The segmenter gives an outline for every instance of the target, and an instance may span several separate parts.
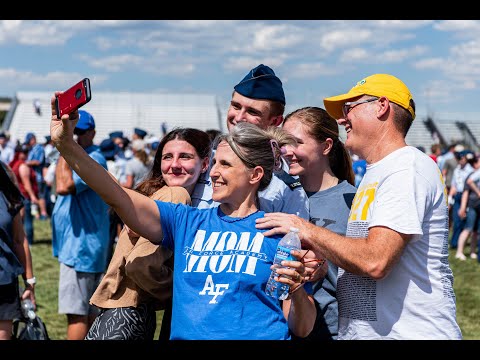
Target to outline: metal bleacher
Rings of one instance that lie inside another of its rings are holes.
[[[430,148],[432,144],[439,143],[438,138],[436,140],[424,124],[424,119],[418,116],[414,121],[407,135],[406,140],[407,144],[418,147],[419,146],[423,146],[428,154],[430,152]],[[465,139],[453,120],[448,120],[440,118],[432,119],[441,133],[447,144],[456,143],[463,143]],[[478,134],[478,130],[474,130],[474,122],[467,122],[468,126]]]
[[[96,124],[96,133],[95,142],[98,143],[109,135],[111,131],[122,130],[125,136],[130,137],[135,126],[146,130],[149,136],[162,137],[161,123],[165,122],[168,131],[177,126],[198,128],[202,130],[213,129],[224,131],[224,118],[220,110],[217,97],[213,95],[195,94],[179,94],[123,93],[95,92],[91,101],[81,108],[93,114]],[[49,135],[51,114],[50,107],[50,99],[54,93],[46,92],[16,92],[17,106],[10,111],[14,111],[8,129],[12,137],[22,141],[28,131],[37,134],[37,141],[42,144],[45,140],[44,136]],[[37,98],[41,103],[41,114],[36,114],[33,103]]]
[[[111,131],[122,130],[125,136],[130,137],[134,127],[142,128],[149,132],[149,136],[162,137],[161,123],[165,122],[169,131],[175,126],[192,127],[203,130],[216,129],[226,132],[226,112],[230,102],[222,102],[215,95],[203,94],[131,93],[96,92],[90,102],[82,108],[90,112],[95,117],[97,134],[94,142],[99,143],[108,136]],[[37,136],[37,141],[41,143],[45,141],[44,136],[49,135],[50,117],[50,100],[52,92],[21,92],[16,93],[9,111],[6,117],[8,124],[4,124],[3,130],[8,130],[14,139],[23,140],[27,132],[34,132]],[[423,146],[428,154],[432,144],[438,142],[431,134],[424,122],[428,118],[417,116],[406,138],[406,144],[418,147]],[[447,143],[465,143],[465,136],[456,124],[456,120],[439,118],[432,119]],[[480,121],[470,119],[462,119],[476,139],[480,139]],[[33,103],[37,99],[41,102],[41,115],[36,114]],[[345,141],[346,134],[343,126],[339,126],[340,138]],[[290,104],[286,109],[286,114],[297,108]]]

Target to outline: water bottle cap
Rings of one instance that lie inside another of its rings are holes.
[[[28,318],[30,318],[32,320],[36,318],[36,314],[34,310],[28,310],[27,314]]]
[[[293,232],[299,232],[299,229],[295,227],[290,227],[290,231]]]

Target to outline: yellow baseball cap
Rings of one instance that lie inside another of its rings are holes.
[[[345,94],[326,98],[324,100],[325,109],[333,118],[338,119],[343,117],[343,113],[342,108],[343,104],[351,99],[364,95],[369,95],[377,97],[385,96],[391,101],[408,110],[415,119],[415,105],[411,93],[405,84],[400,80],[394,76],[387,74],[375,74],[365,78],[360,81]]]

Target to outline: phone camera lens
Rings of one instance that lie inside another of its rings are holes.
[[[82,91],[81,89],[77,89],[75,93],[75,97],[76,99],[80,99],[81,95],[82,95]]]

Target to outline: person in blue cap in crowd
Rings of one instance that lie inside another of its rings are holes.
[[[134,129],[134,133],[132,135],[132,141],[136,139],[138,139],[142,140],[146,137],[147,133],[148,132],[140,128],[135,127]]]
[[[58,313],[67,315],[67,339],[72,340],[84,339],[98,312],[97,308],[89,304],[89,300],[99,283],[108,265],[110,217],[108,211],[109,207],[78,175],[68,164],[61,155],[57,161],[56,172],[56,189],[58,196],[52,214],[52,241],[53,255],[58,258],[60,265],[58,300]],[[85,151],[86,155],[107,170],[107,163],[98,146],[94,144],[93,140],[95,136],[95,122],[93,116],[85,110],[78,110],[79,119],[74,129],[76,141]]]
[[[122,139],[124,136],[122,131],[114,131],[110,133],[109,134],[109,138],[114,141],[116,142],[117,140],[115,139]]]
[[[125,151],[129,143],[128,139],[124,137],[123,131],[114,131],[109,134],[109,138],[118,148],[118,152],[117,150],[114,157],[115,165],[115,171],[113,173],[117,180],[121,182],[121,183],[126,181],[126,172],[125,174],[126,163],[128,159],[125,153]]]
[[[235,85],[227,114],[227,127],[230,132],[239,122],[248,122],[265,129],[270,126],[278,126],[282,125],[286,102],[282,83],[273,70],[264,64],[260,64],[249,71],[241,81]],[[269,212],[283,212],[297,215],[305,219],[309,219],[309,211],[308,198],[298,179],[288,175],[288,165],[284,162],[282,168],[274,173],[272,180],[267,188],[259,192],[259,199],[260,209]],[[203,180],[199,181],[192,195],[192,205],[201,208],[207,208],[220,205],[212,200],[212,186],[211,179],[207,176]]]
[[[108,138],[103,140],[102,141],[99,146],[102,153],[103,154],[107,161],[107,170],[113,174],[115,173],[115,156],[119,153],[120,149],[119,147],[112,139]]]

